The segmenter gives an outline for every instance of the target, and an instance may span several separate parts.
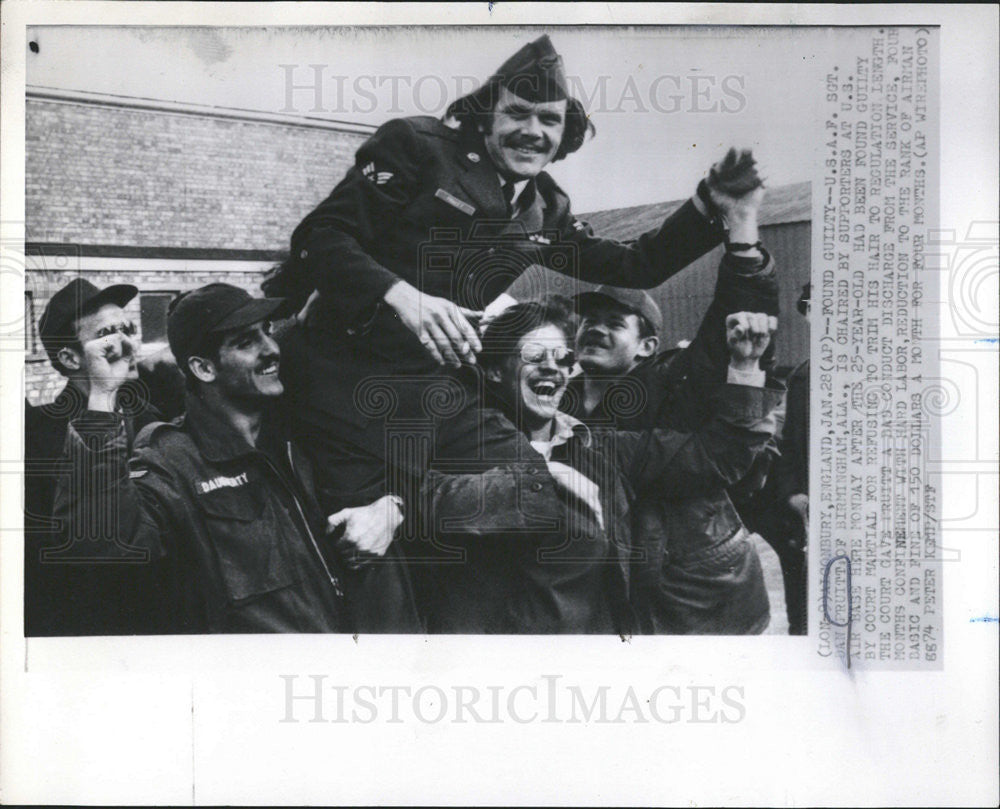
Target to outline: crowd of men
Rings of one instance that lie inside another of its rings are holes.
[[[50,361],[68,382],[54,405],[28,409],[26,428],[26,634],[33,635],[242,632],[381,632],[753,634],[768,627],[770,608],[749,515],[780,514],[786,591],[800,592],[798,631],[804,631],[804,542],[808,503],[801,470],[787,467],[777,508],[762,507],[785,388],[772,375],[778,312],[776,270],[757,233],[763,186],[750,153],[732,150],[711,169],[694,196],[656,229],[627,244],[601,238],[571,213],[568,197],[543,169],[580,148],[594,127],[568,89],[560,58],[546,36],[519,49],[479,90],[452,103],[445,117],[389,120],[358,150],[354,167],[292,234],[290,259],[264,281],[264,299],[222,283],[177,296],[168,313],[168,342],[184,385],[184,414],[167,422],[140,381],[135,328],[124,311],[138,289],[126,284],[102,289],[76,278],[51,298],[38,327]],[[713,299],[689,347],[661,352],[662,313],[647,292],[724,242]],[[518,302],[506,290],[532,264],[602,286],[568,300],[549,295]],[[801,415],[790,435],[803,441]]]

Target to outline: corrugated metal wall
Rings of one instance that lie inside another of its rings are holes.
[[[810,278],[811,222],[793,222],[761,227],[761,239],[776,261],[781,293],[781,313],[778,338],[777,365],[785,366],[798,364],[808,356],[809,346],[808,324],[795,309],[802,287]],[[666,348],[693,336],[711,300],[722,248],[720,247],[650,293],[659,304],[664,316],[664,333],[661,337],[661,347]],[[536,267],[523,275],[511,288],[515,297],[535,297],[544,293],[573,294],[574,284],[569,279]],[[592,285],[580,283],[579,289],[590,289]]]

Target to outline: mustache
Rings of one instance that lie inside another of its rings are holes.
[[[511,135],[503,139],[503,145],[514,148],[523,148],[534,149],[543,152],[547,150],[552,146],[547,136],[533,137],[526,137],[522,135]]]
[[[595,330],[586,332],[579,338],[578,342],[582,347],[595,346],[607,348],[610,347],[610,342],[605,335]]]

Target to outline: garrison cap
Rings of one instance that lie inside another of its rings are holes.
[[[498,82],[516,95],[528,101],[540,103],[564,100],[568,98],[569,94],[561,56],[555,50],[548,36],[544,35],[534,41],[525,45],[506,61],[486,83]]]
[[[603,285],[591,292],[580,293],[575,297],[582,315],[592,308],[610,301],[631,312],[642,316],[650,323],[658,336],[661,332],[663,327],[663,318],[660,308],[649,294],[645,290],[620,288]]]

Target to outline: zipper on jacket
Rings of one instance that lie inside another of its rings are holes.
[[[341,588],[339,580],[331,571],[324,558],[318,544],[306,518],[296,493],[284,480],[278,469],[274,465],[265,455],[267,462],[290,494],[312,546],[337,596],[343,598],[344,594]],[[293,460],[291,443],[289,440],[286,444],[290,469],[293,476],[297,477]]]

